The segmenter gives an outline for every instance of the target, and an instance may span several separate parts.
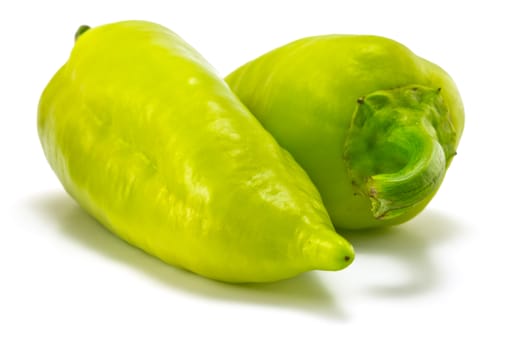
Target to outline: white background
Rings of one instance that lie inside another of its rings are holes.
[[[295,349],[308,348],[331,349],[524,349],[525,307],[525,268],[524,188],[525,114],[525,66],[523,11],[518,1],[298,1],[134,1],[120,2],[94,1],[3,1],[0,11],[0,349]],[[437,196],[424,213],[405,225],[376,233],[359,233],[350,237],[358,255],[353,265],[341,272],[312,272],[290,280],[273,284],[240,286],[214,282],[168,266],[117,239],[88,217],[65,193],[44,158],[36,132],[36,109],[40,94],[52,75],[67,59],[77,27],[84,23],[92,26],[124,19],[144,19],[160,23],[174,30],[197,49],[223,74],[272,48],[303,36],[330,33],[360,33],[384,35],[402,42],[418,54],[441,65],[453,76],[463,96],[467,119],[465,132],[455,159]]]

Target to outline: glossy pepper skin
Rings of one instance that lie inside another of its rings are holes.
[[[232,89],[282,146],[287,149],[307,172],[319,190],[325,205],[335,226],[342,229],[361,229],[402,223],[415,216],[426,206],[438,189],[456,151],[464,125],[464,113],[461,98],[453,81],[440,67],[416,55],[403,45],[385,37],[350,35],[326,35],[301,39],[271,51],[237,69],[226,78]]]
[[[196,51],[170,30],[151,22],[127,21],[104,25],[87,30],[81,27],[69,60],[56,74],[43,92],[38,110],[38,131],[46,157],[67,191],[90,213],[110,230],[125,240],[164,261],[210,278],[231,282],[263,282],[284,279],[312,269],[337,270],[345,267],[354,259],[351,245],[334,231],[316,188],[290,155],[279,146]]]

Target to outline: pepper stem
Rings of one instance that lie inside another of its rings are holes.
[[[80,36],[88,30],[90,29],[90,26],[86,25],[82,25],[81,24],[75,33],[74,38],[75,42],[77,41]]]
[[[412,85],[390,90],[378,91],[360,98],[345,144],[344,156],[351,180],[357,193],[369,197],[373,216],[377,219],[386,220],[402,215],[414,206],[429,201],[443,180],[449,160],[455,153],[452,147],[455,134],[447,110],[440,93],[440,89]]]
[[[402,214],[408,208],[428,198],[440,184],[444,176],[446,168],[446,161],[443,149],[439,143],[427,135],[419,135],[417,130],[410,131],[402,129],[400,141],[411,155],[406,165],[397,172],[374,175],[370,176],[366,185],[372,204],[372,212],[375,217],[381,219],[394,217]]]

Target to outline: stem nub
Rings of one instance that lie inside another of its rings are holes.
[[[77,41],[80,36],[88,30],[90,29],[90,26],[86,25],[81,25],[77,30],[75,33],[74,38],[75,42]]]
[[[454,146],[456,136],[446,107],[440,93],[441,89],[437,89],[414,85],[388,90],[378,91],[360,98],[345,142],[344,155],[348,171],[357,193],[370,197],[372,214],[377,219],[391,219],[404,214],[413,207],[429,199],[436,191],[444,177],[448,164],[455,153]]]

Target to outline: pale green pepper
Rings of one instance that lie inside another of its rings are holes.
[[[110,230],[132,244],[169,263],[211,278],[233,282],[259,282],[280,280],[312,269],[337,270],[345,267],[354,259],[351,245],[335,232],[317,190],[300,166],[276,142],[242,104],[208,63],[190,46],[170,30],[150,22],[126,21],[93,28],[80,27],[75,46],[68,61],[54,76],[41,97],[38,115],[38,131],[46,157],[67,191],[92,215]]]
[[[403,223],[415,216],[427,205],[438,189],[456,151],[464,125],[464,113],[461,98],[453,81],[440,67],[416,55],[404,46],[390,39],[374,36],[327,35],[301,39],[274,50],[244,65],[228,76],[226,80],[239,97],[283,147],[287,149],[307,172],[319,190],[334,224],[342,229],[358,229]]]

